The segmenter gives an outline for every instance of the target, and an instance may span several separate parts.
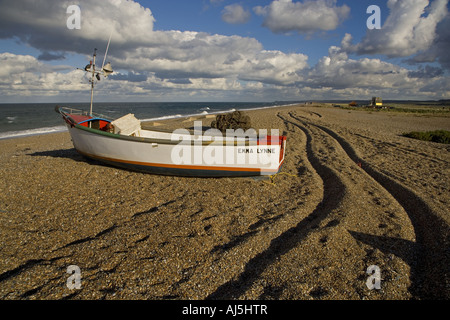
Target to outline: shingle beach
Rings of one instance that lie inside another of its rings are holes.
[[[298,105],[249,111],[253,129],[278,129],[287,133],[286,157],[281,172],[275,176],[260,178],[190,178],[153,175],[114,168],[85,158],[75,151],[68,132],[4,140],[0,140],[0,299],[252,299],[325,299],[450,299],[450,145],[416,140],[400,136],[405,131],[450,130],[450,117],[404,113],[357,111],[326,107]],[[67,286],[70,265],[78,266],[81,273],[81,287],[73,290]],[[380,289],[368,287],[369,266],[376,266],[380,272]],[[161,123],[168,128],[189,127],[194,119],[179,119]],[[198,117],[207,127],[213,118]]]

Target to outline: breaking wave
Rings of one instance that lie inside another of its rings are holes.
[[[20,131],[16,131],[0,132],[0,139],[4,139],[22,137],[36,135],[52,133],[63,132],[67,130],[67,128],[64,124],[60,126],[47,127],[32,129],[24,130]]]

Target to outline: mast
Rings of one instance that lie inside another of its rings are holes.
[[[90,111],[89,115],[92,116],[93,104],[93,100],[94,84],[95,78],[94,80],[95,74],[95,67],[96,53],[97,49],[95,47],[93,57],[93,62],[91,68],[92,75],[91,78],[90,83],[91,81],[91,94],[90,107]]]

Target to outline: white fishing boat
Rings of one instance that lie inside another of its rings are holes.
[[[286,137],[281,135],[256,134],[256,130],[238,130],[225,136],[217,129],[203,131],[201,125],[191,130],[181,128],[172,132],[161,130],[143,128],[140,121],[131,113],[117,119],[112,119],[92,112],[92,99],[95,79],[99,79],[100,75],[107,76],[112,72],[110,64],[104,65],[98,72],[95,68],[95,62],[96,52],[90,65],[86,66],[85,71],[92,73],[91,84],[91,107],[89,113],[71,108],[57,106],[55,109],[63,118],[68,127],[75,149],[84,156],[118,167],[156,174],[198,177],[218,177],[272,175],[279,172],[284,160]]]

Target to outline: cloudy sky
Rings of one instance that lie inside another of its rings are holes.
[[[98,47],[97,64],[101,66],[110,34],[112,38],[107,58],[114,68],[114,74],[98,83],[96,90],[96,101],[270,101],[281,100],[368,99],[375,95],[388,99],[450,99],[450,20],[448,0],[356,0],[352,1],[330,0],[188,0],[79,0],[65,1],[43,0],[0,0],[0,102],[89,102],[89,83],[85,73],[75,68],[83,68],[92,57],[93,49]],[[67,10],[73,4],[80,8],[78,21],[75,11]],[[367,9],[374,4],[380,9],[378,20],[375,12]],[[379,22],[380,28],[368,28],[368,21],[371,26]]]

